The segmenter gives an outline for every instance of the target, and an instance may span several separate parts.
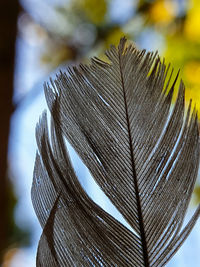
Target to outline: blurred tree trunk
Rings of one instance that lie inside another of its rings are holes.
[[[13,87],[14,65],[15,45],[17,22],[17,17],[19,9],[18,0],[1,0],[0,3],[0,127],[1,125],[0,134],[0,197],[0,263],[1,259],[2,253],[6,246],[8,241],[9,229],[7,229],[8,222],[7,209],[8,197],[6,193],[7,185],[7,158],[8,144],[10,120],[13,109],[12,103]]]

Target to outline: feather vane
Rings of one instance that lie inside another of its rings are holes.
[[[51,113],[51,134],[48,133],[46,113],[45,112],[36,128],[36,134],[38,149],[36,157],[32,189],[32,202],[43,230],[38,249],[36,266],[162,266],[166,264],[176,252],[190,233],[200,213],[200,205],[186,226],[182,227],[197,175],[199,160],[199,142],[198,123],[196,111],[191,109],[191,102],[184,119],[184,85],[181,80],[176,101],[171,112],[171,105],[174,89],[178,75],[170,87],[172,72],[167,81],[169,69],[159,58],[156,53],[147,53],[137,50],[133,44],[126,46],[124,37],[117,48],[112,46],[106,54],[111,63],[106,63],[98,59],[94,58],[89,66],[83,65],[76,67],[68,68],[66,73],[59,73],[55,80],[45,86],[46,99]],[[82,159],[96,181],[104,192],[120,212],[134,231],[128,229],[91,200],[82,188],[71,165],[64,138],[70,142]]]

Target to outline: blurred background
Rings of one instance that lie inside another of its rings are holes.
[[[186,86],[186,104],[191,97],[200,109],[200,0],[194,0],[42,0],[23,0],[19,2],[15,0],[0,0],[0,80],[1,84],[0,95],[0,120],[1,124],[0,137],[1,142],[0,151],[0,267],[34,267],[38,241],[41,233],[41,229],[33,210],[31,203],[30,193],[36,148],[35,135],[35,126],[42,112],[46,107],[43,91],[43,84],[56,74],[60,69],[64,69],[68,65],[80,62],[88,62],[88,57],[97,56],[106,61],[103,51],[111,44],[118,44],[120,38],[124,36],[135,42],[137,47],[149,50],[158,50],[161,57],[165,57],[167,62],[171,62],[176,72],[181,68],[181,74]],[[173,259],[167,266],[183,267],[190,266],[196,267],[200,266],[200,222],[197,222],[193,232]],[[124,223],[121,217],[95,184],[89,173],[70,146],[70,154],[77,174],[85,189],[96,202]],[[200,183],[198,178],[188,214],[192,213],[200,199]]]

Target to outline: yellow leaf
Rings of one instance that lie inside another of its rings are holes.
[[[200,85],[200,62],[198,61],[191,61],[185,65],[184,68],[184,75],[186,79],[189,83],[194,84],[192,83]]]
[[[194,85],[190,87],[186,87],[185,95],[186,103],[187,106],[190,100],[191,98],[192,100],[193,106],[195,105],[196,108],[198,112],[198,117],[200,117],[200,87],[196,85]]]
[[[79,0],[80,6],[88,19],[89,19],[89,21],[95,24],[100,24],[104,21],[105,15],[107,11],[107,4],[106,0]]]
[[[127,37],[127,33],[126,35],[120,27],[115,27],[117,28],[112,29],[106,37],[105,40],[105,48],[109,48],[110,44],[114,45],[118,45],[120,39],[125,36]]]
[[[191,7],[188,11],[188,12],[185,23],[184,28],[184,32],[188,39],[190,39],[194,41],[199,41],[200,37],[200,1],[195,0],[191,0]]]
[[[162,24],[166,24],[172,21],[175,15],[175,4],[173,1],[157,0],[152,6],[150,9],[149,13],[149,17],[152,22]]]

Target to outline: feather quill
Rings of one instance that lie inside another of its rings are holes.
[[[46,111],[36,128],[36,135],[38,147],[35,164],[31,194],[34,208],[43,230],[37,253],[37,266],[128,266],[145,267],[164,266],[176,252],[190,233],[200,214],[200,205],[196,210],[193,216],[185,227],[182,227],[185,215],[196,180],[199,162],[199,142],[198,123],[196,111],[189,106],[184,118],[184,85],[181,80],[177,97],[172,112],[170,112],[172,97],[178,75],[170,88],[171,75],[167,78],[169,67],[162,63],[156,53],[149,53],[137,50],[133,44],[126,45],[126,39],[122,38],[117,49],[113,45],[106,54],[111,63],[106,63],[96,58],[92,59],[91,64],[68,68],[66,73],[60,72],[54,81],[45,85],[45,92],[48,105],[51,112],[51,133],[48,132]],[[104,192],[120,212],[134,231],[128,229],[91,200],[82,188],[71,165],[64,138],[70,142],[82,159],[96,181]]]

